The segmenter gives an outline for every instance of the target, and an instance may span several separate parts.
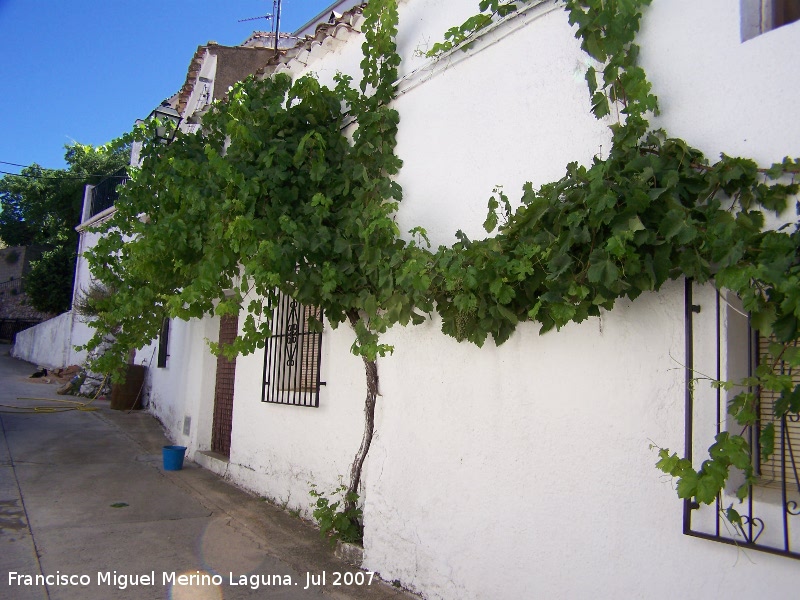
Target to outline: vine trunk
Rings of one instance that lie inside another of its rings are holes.
[[[376,360],[362,357],[365,367],[367,390],[364,412],[365,418],[365,425],[362,441],[351,466],[350,481],[346,496],[344,508],[346,512],[355,511],[356,503],[363,465],[370,448],[374,431],[374,421],[375,409],[378,391],[378,373]],[[352,311],[348,313],[348,318],[354,329],[360,317],[356,312]]]

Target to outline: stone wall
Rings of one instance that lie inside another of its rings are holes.
[[[21,279],[23,274],[23,270],[26,263],[26,247],[22,246],[14,246],[0,250],[0,283]]]
[[[25,319],[44,320],[52,318],[54,314],[41,312],[28,305],[28,298],[24,291],[24,278],[30,269],[30,263],[41,256],[42,248],[35,246],[15,246],[0,250],[0,319]]]
[[[0,319],[46,320],[51,318],[56,315],[50,313],[44,313],[37,310],[28,304],[28,296],[24,292],[20,292],[22,285],[12,287],[0,288]]]

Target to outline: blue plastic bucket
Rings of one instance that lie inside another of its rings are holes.
[[[187,448],[183,446],[169,445],[171,446],[164,446],[162,451],[163,455],[163,468],[167,471],[172,471],[181,470],[183,466],[184,456]]]

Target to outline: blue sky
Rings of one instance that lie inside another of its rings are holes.
[[[236,20],[272,13],[273,0],[0,0],[0,76],[3,83],[0,95],[0,161],[29,165],[34,162],[49,168],[64,168],[64,145],[73,141],[96,145],[103,144],[131,129],[136,118],[145,118],[155,106],[180,89],[197,46],[212,40],[225,45],[239,45],[255,30],[269,30],[272,24],[266,20],[242,22]],[[333,0],[282,0],[281,31],[294,31],[332,4]],[[18,172],[19,168],[0,164],[1,171]]]

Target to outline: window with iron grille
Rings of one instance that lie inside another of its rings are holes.
[[[736,497],[736,491],[745,481],[741,471],[732,470],[726,486],[712,505],[699,505],[688,500],[684,502],[683,531],[687,535],[794,558],[800,560],[800,426],[795,415],[775,418],[774,407],[779,394],[765,390],[735,388],[729,391],[710,385],[709,379],[739,381],[753,374],[760,362],[776,360],[768,348],[774,339],[759,336],[750,326],[750,318],[735,294],[715,290],[711,284],[699,285],[687,280],[685,297],[686,341],[686,438],[685,455],[697,469],[707,457],[708,449],[721,431],[743,436],[752,448],[757,479],[743,504]],[[755,392],[759,400],[758,414],[760,421],[756,426],[742,428],[727,412],[728,403],[741,391]],[[770,422],[775,429],[774,453],[766,462],[759,457],[759,431]],[[724,513],[732,505],[742,517],[742,523],[734,525],[726,520]],[[778,368],[800,383],[800,373],[792,373],[790,365],[778,362]]]
[[[324,383],[320,382],[321,348],[321,332],[311,330],[308,319],[322,323],[322,311],[318,307],[302,305],[290,297],[280,294],[278,305],[273,312],[271,330],[273,334],[267,339],[265,348],[262,402],[285,404],[310,407],[319,407],[319,389]]]

